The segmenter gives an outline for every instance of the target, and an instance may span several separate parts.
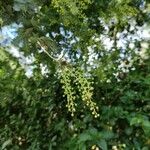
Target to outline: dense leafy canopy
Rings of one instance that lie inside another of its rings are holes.
[[[0,25],[2,31],[13,25],[15,29],[11,43],[7,42],[4,33],[0,35],[0,141],[1,149],[28,150],[51,150],[55,149],[84,150],[88,149],[99,150],[132,150],[150,150],[150,50],[149,42],[150,38],[150,4],[148,0],[44,0],[0,0]],[[13,56],[12,48],[19,52],[19,56]]]

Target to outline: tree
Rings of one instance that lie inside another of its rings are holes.
[[[21,52],[24,57],[33,58],[28,67],[32,66],[34,68],[31,77],[26,76],[23,64],[23,62],[9,54],[9,47],[1,47],[1,55],[3,59],[1,61],[0,75],[1,83],[0,89],[1,101],[0,134],[2,149],[40,149],[73,149],[77,150],[92,149],[100,149],[104,150],[111,149],[115,150],[132,149],[149,149],[150,145],[150,120],[149,107],[150,103],[149,99],[150,95],[149,65],[149,37],[146,37],[142,32],[148,32],[149,22],[149,2],[145,0],[108,0],[104,1],[90,0],[77,1],[69,0],[43,0],[29,0],[25,1],[19,0],[11,0],[6,3],[1,0],[1,16],[0,20],[1,28],[12,23],[16,23],[17,36],[13,39],[12,44]]]

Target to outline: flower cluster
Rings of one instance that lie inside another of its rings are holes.
[[[95,118],[99,117],[98,111],[98,107],[95,102],[92,101],[93,92],[93,88],[90,81],[88,79],[80,69],[71,68],[65,67],[61,73],[61,82],[63,85],[64,93],[67,97],[67,107],[69,112],[71,112],[71,115],[74,116],[74,112],[77,110],[75,108],[77,105],[75,101],[78,98],[74,95],[76,94],[76,90],[78,90],[80,94],[80,96],[82,100],[85,104],[90,110],[94,116]],[[77,85],[76,86],[76,87],[73,86]]]
[[[74,113],[76,109],[75,108],[76,105],[75,100],[76,96],[75,98],[75,92],[71,85],[71,77],[73,73],[72,70],[66,67],[65,67],[62,72],[61,75],[61,82],[63,85],[64,93],[67,97],[67,103],[66,107],[67,107],[69,112],[71,112],[71,116],[74,116]]]
[[[92,116],[93,114],[95,118],[99,117],[99,114],[97,113],[98,109],[98,107],[95,102],[92,101],[93,92],[93,88],[90,81],[85,77],[83,72],[79,69],[78,68],[75,72],[75,81],[78,86],[78,88],[81,94],[81,97],[83,101],[90,110],[92,112]]]

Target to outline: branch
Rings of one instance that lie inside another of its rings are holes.
[[[41,48],[49,57],[55,61],[59,62],[60,58],[55,58],[46,50],[46,46],[42,46],[39,40],[37,43]],[[63,54],[63,56],[64,56],[64,55]]]

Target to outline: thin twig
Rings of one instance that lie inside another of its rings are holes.
[[[50,55],[48,51],[47,51],[45,47],[44,48],[38,40],[37,44],[39,44],[42,49],[49,57],[55,61],[59,61],[58,57],[57,59]]]

